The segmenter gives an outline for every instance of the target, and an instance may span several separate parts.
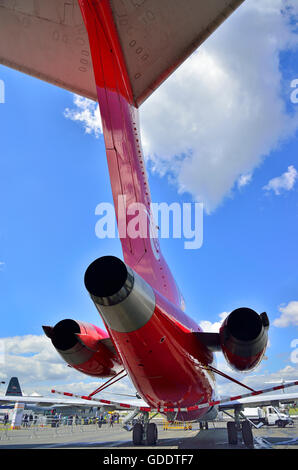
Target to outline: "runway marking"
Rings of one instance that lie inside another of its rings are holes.
[[[291,445],[297,443],[298,443],[298,437],[295,437],[288,440],[283,440],[276,442],[271,443],[266,439],[262,437],[258,437],[254,438],[257,444],[260,448],[274,448],[275,446],[284,445]]]
[[[270,442],[268,442],[265,438],[261,437],[255,437],[254,440],[257,445],[257,448],[261,449],[264,448],[268,448],[272,449],[273,447]]]
[[[295,444],[293,443],[298,442],[298,437],[294,437],[296,438],[293,438],[287,441],[283,441],[276,443],[276,445],[291,444]]]

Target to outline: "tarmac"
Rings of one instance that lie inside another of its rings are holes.
[[[76,449],[98,448],[113,449],[117,448],[128,449],[150,449],[150,447],[143,446],[133,447],[132,442],[132,433],[123,429],[121,425],[115,424],[112,428],[107,423],[100,428],[94,424],[89,425],[65,426],[57,428],[46,427],[14,430],[0,428],[0,449]],[[236,446],[229,445],[227,438],[226,422],[209,423],[209,430],[200,430],[197,423],[192,430],[174,429],[165,430],[161,424],[158,425],[158,442],[154,449],[234,449],[246,449],[245,445],[241,442]],[[254,449],[298,449],[298,419],[293,426],[288,426],[284,428],[279,428],[275,426],[264,426],[259,429],[253,429]]]

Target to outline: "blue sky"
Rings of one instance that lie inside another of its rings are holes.
[[[298,104],[291,102],[291,80],[298,78],[298,52],[293,33],[289,33],[288,43],[274,46],[274,61],[265,63],[258,76],[267,76],[267,80],[245,85],[245,93],[239,91],[244,76],[227,62],[221,70],[219,58],[225,57],[224,43],[228,46],[233,21],[198,55],[194,55],[185,69],[171,78],[141,110],[141,123],[153,202],[180,202],[203,201],[206,210],[204,216],[204,242],[200,250],[185,250],[182,239],[161,240],[162,250],[184,295],[188,314],[210,328],[216,328],[222,313],[244,306],[267,312],[271,321],[270,346],[267,351],[267,359],[256,373],[270,378],[298,379],[298,366],[290,360],[291,341],[298,337],[298,249],[298,186],[295,172],[298,168],[297,118]],[[112,254],[121,257],[120,241],[116,239],[99,240],[95,234],[95,208],[101,202],[112,202],[103,137],[99,132],[85,133],[86,121],[75,122],[75,115],[80,111],[71,93],[0,65],[0,79],[5,83],[5,103],[0,105],[1,141],[0,181],[0,293],[1,337],[5,355],[0,374],[3,381],[16,373],[30,390],[37,389],[37,381],[43,381],[45,389],[55,384],[80,383],[82,389],[89,380],[76,373],[69,372],[42,337],[41,324],[52,325],[63,318],[74,318],[101,325],[101,321],[83,286],[84,271],[90,262],[101,255]],[[212,82],[211,71],[218,68],[223,77],[230,74],[224,88],[227,97],[235,91],[237,102],[230,118],[229,128],[223,137],[207,122],[215,122],[228,105],[218,92],[209,95],[217,114],[211,119],[213,110],[202,101],[193,108],[187,100],[191,87],[191,96],[202,98],[206,86]],[[215,163],[202,179],[214,141],[222,143],[218,167]],[[247,24],[252,15],[256,15],[260,32],[266,11],[240,11],[238,21]],[[187,88],[185,97],[174,98],[183,80],[183,73],[193,75],[195,69],[197,74]],[[277,36],[287,27],[276,11],[271,26],[278,25]],[[164,114],[170,110],[167,135],[160,130]],[[183,127],[189,118],[198,127],[192,135]],[[245,63],[247,77],[256,65],[248,56]],[[201,82],[200,63],[204,63],[204,75],[210,80]],[[73,110],[73,119],[66,118],[66,108]],[[274,321],[282,317],[284,321],[274,326]],[[171,120],[179,111],[178,122]],[[267,96],[271,82],[274,90]],[[243,137],[249,134],[249,145]],[[204,161],[201,148],[207,153]],[[295,170],[290,181],[291,167]]]

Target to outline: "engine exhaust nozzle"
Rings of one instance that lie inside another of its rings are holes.
[[[230,313],[224,321],[220,329],[220,342],[223,353],[230,366],[239,371],[251,370],[259,364],[265,352],[267,346],[268,338],[269,320],[267,314],[264,312],[260,314],[249,308],[242,307],[237,309]]]
[[[106,324],[113,330],[120,332],[131,332],[140,328],[146,324],[154,313],[155,307],[155,295],[150,285],[121,260],[113,256],[105,256],[97,259],[87,268],[84,279],[85,285],[96,307]]]
[[[128,267],[119,259],[113,256],[104,256],[93,261],[86,271],[84,279],[85,287],[96,304],[108,306],[115,305],[123,301],[129,295],[133,288],[134,282],[134,278],[132,270]]]

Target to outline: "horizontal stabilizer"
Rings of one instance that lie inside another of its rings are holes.
[[[206,2],[195,0],[121,0],[109,0],[110,6],[130,81],[134,102],[137,107],[239,6],[243,0],[214,0]],[[0,0],[0,63],[94,100],[98,100],[96,90],[88,38],[78,0],[28,0],[24,1]],[[99,0],[99,6],[108,0]]]

